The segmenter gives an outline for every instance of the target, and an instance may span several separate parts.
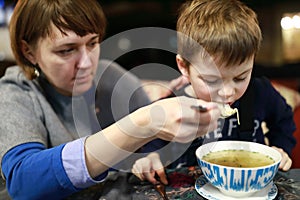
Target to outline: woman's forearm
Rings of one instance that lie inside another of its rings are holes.
[[[150,126],[147,126],[149,122],[145,114],[145,107],[136,111],[130,115],[122,119],[114,124],[95,134],[87,138],[85,144],[85,150],[86,164],[89,171],[91,177],[95,177],[102,173],[109,168],[113,166],[118,162],[123,160],[134,152],[139,148],[148,142],[154,139],[155,137],[149,134],[151,131]]]

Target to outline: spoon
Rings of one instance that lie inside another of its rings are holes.
[[[207,110],[208,109],[204,106],[200,105],[196,106],[192,105],[191,108],[201,112],[206,112]]]
[[[159,182],[159,183],[154,185],[154,187],[159,193],[163,198],[164,200],[168,200],[169,199],[166,193],[165,186],[163,183]]]

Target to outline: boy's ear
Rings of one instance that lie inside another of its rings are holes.
[[[184,76],[189,79],[189,66],[187,66],[185,61],[184,60],[181,56],[182,55],[177,54],[176,56],[176,60],[178,68],[182,74]]]
[[[22,40],[21,43],[21,50],[26,59],[27,59],[34,65],[36,65],[36,60],[33,52],[30,46],[26,41]]]

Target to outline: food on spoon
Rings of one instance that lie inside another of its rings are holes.
[[[236,112],[237,114],[238,125],[239,123],[240,125],[239,114],[238,109],[236,108],[231,108],[229,104],[218,104],[218,106],[221,112],[221,118],[226,118],[231,116],[235,114]]]

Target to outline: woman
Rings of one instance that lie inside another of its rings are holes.
[[[0,113],[2,117],[0,124],[0,143],[1,173],[10,197],[14,199],[61,199],[104,180],[108,169],[127,157],[143,145],[152,140],[158,138],[170,141],[187,142],[215,128],[219,112],[215,104],[185,97],[174,98],[158,101],[152,104],[136,109],[149,103],[141,88],[133,89],[132,101],[127,109],[132,113],[124,117],[124,112],[115,117],[114,110],[109,101],[116,99],[121,103],[124,94],[117,93],[118,97],[111,100],[114,88],[102,88],[109,83],[100,82],[111,78],[99,79],[99,85],[94,80],[97,74],[97,68],[109,69],[114,68],[114,64],[103,62],[98,63],[100,51],[100,43],[104,35],[106,23],[102,9],[95,0],[74,0],[70,1],[60,0],[19,0],[12,16],[9,29],[12,49],[18,65],[7,70],[5,75],[0,82]],[[207,112],[201,113],[191,109],[191,105],[202,104],[208,108]],[[137,80],[128,75],[127,80],[134,85]],[[102,77],[109,76],[113,74],[103,70]],[[117,84],[122,88],[125,84]]]

